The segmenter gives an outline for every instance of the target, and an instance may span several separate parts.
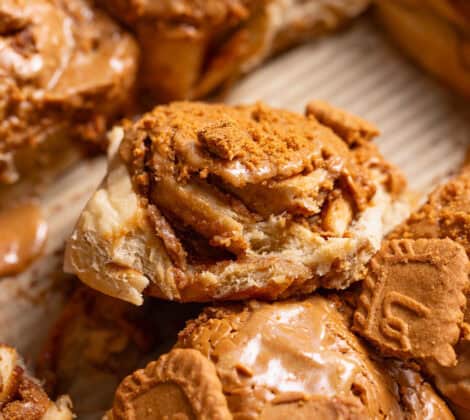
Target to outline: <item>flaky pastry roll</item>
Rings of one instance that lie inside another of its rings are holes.
[[[156,108],[135,123],[116,129],[113,134],[117,142],[121,141],[119,152],[111,160],[107,177],[86,206],[67,245],[65,261],[66,270],[75,273],[86,284],[107,294],[138,304],[142,303],[142,293],[170,300],[183,301],[229,300],[253,297],[271,299],[311,292],[319,287],[342,289],[363,277],[365,265],[378,248],[383,235],[406,214],[407,207],[400,199],[406,183],[397,169],[385,161],[370,140],[378,132],[369,123],[320,102],[311,103],[305,116],[259,104],[235,107],[182,102]]]
[[[187,0],[180,1],[157,0],[98,0],[100,4],[134,31],[143,52],[139,81],[146,92],[150,91],[162,103],[170,100],[200,98],[221,85],[252,69],[272,55],[293,45],[335,29],[363,12],[369,4],[369,0]]]

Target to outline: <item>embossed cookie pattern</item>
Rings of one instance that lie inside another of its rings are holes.
[[[449,239],[424,239],[414,240],[407,239],[386,241],[381,250],[371,261],[368,273],[354,318],[354,329],[377,345],[386,354],[405,358],[434,359],[441,365],[448,366],[455,364],[456,358],[453,346],[458,340],[463,319],[463,310],[466,301],[464,293],[468,283],[468,259],[462,247]]]

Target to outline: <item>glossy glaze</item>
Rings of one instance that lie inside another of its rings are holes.
[[[37,257],[42,253],[47,237],[47,224],[42,215],[40,207],[34,203],[26,203],[0,211],[0,276],[11,275],[22,271]]]

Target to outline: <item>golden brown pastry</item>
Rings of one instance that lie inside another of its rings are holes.
[[[22,360],[14,348],[4,345],[0,345],[0,418],[7,420],[73,420],[73,415],[71,409],[71,400],[66,396],[59,397],[56,402],[51,401],[37,380],[31,377],[26,371]]]
[[[427,202],[388,236],[393,242],[413,244],[438,242],[437,238],[442,238],[441,243],[447,242],[445,253],[433,253],[432,262],[423,261],[422,269],[427,272],[427,276],[417,275],[416,261],[410,265],[403,256],[398,257],[402,262],[401,291],[407,294],[412,293],[411,298],[428,307],[430,313],[421,315],[418,307],[409,300],[412,310],[395,306],[390,314],[395,324],[395,339],[400,339],[407,335],[399,334],[397,330],[406,331],[410,339],[410,355],[418,360],[432,378],[439,391],[457,408],[458,418],[466,419],[470,414],[470,308],[468,304],[469,285],[463,286],[462,269],[463,259],[455,245],[456,243],[470,255],[470,170],[464,169],[460,174],[432,192]],[[384,303],[383,295],[374,295],[374,287],[369,288],[366,280],[363,294],[360,299],[359,313],[365,314],[363,305],[378,308]],[[356,326],[356,330],[367,337],[373,338],[360,322]],[[384,273],[389,269],[385,267],[382,275],[393,288],[397,288],[397,283],[393,284]],[[425,337],[424,344],[413,345],[414,340]],[[437,357],[425,354],[435,346]],[[383,337],[374,343],[383,349]],[[373,323],[382,322],[379,316]],[[461,293],[466,292],[467,300]],[[466,309],[462,317],[461,309]],[[453,344],[453,349],[449,348],[448,344]],[[449,248],[452,239],[454,244]],[[442,348],[447,354],[443,355]],[[419,333],[420,329],[427,329]]]
[[[369,5],[369,0],[187,0],[180,1],[161,0],[98,0],[108,11],[134,30],[143,52],[139,81],[145,90],[150,90],[158,100],[164,102],[176,99],[188,99],[202,97],[224,83],[252,69],[271,55],[292,45],[334,29],[360,14]]]
[[[28,149],[46,140],[53,144],[64,144],[63,149],[70,147],[70,137],[77,136],[90,140],[100,139],[105,132],[110,118],[122,112],[129,99],[134,84],[138,55],[137,47],[131,36],[122,31],[109,17],[95,8],[90,0],[2,0],[0,7],[0,168],[6,181],[15,181],[14,160],[20,160],[19,166],[35,166],[30,161],[35,156],[27,153]],[[56,160],[61,154],[54,150]],[[16,151],[22,152],[16,157]]]
[[[67,245],[65,263],[67,271],[75,273],[84,283],[107,294],[137,304],[142,303],[142,293],[174,301],[199,301],[253,298],[272,299],[310,292],[319,287],[342,289],[363,276],[365,265],[378,248],[383,234],[401,220],[408,207],[399,199],[405,187],[403,176],[382,158],[370,140],[377,132],[358,118],[337,109],[323,125],[314,116],[327,105],[320,103],[311,103],[305,116],[259,104],[238,107],[182,102],[156,108],[136,122],[114,131],[116,142],[122,141],[118,154],[112,159],[106,179],[85,208]]]
[[[421,66],[438,77],[462,95],[470,97],[470,3],[466,0],[393,0],[376,0],[378,16],[380,21],[400,47]]]
[[[288,301],[269,304],[253,301],[243,304],[207,308],[197,319],[187,324],[173,350],[129,376],[118,387],[108,418],[115,420],[180,418],[201,419],[354,419],[453,419],[452,415],[444,403],[423,380],[418,374],[393,362],[387,365],[374,359],[368,351],[349,330],[346,319],[337,309],[337,302],[316,296],[300,301]]]
[[[132,305],[95,292],[87,288],[78,288],[66,304],[59,318],[49,333],[48,339],[40,355],[37,366],[37,375],[45,381],[46,388],[52,395],[69,394],[74,402],[74,410],[80,418],[98,416],[109,408],[116,388],[122,379],[134,370],[145,365],[155,355],[168,350],[176,340],[177,333],[184,325],[185,321],[199,313],[199,308],[193,305],[177,306],[163,302],[148,303],[138,308]]]

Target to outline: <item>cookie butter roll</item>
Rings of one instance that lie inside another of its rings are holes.
[[[66,396],[59,397],[56,402],[51,401],[37,380],[33,378],[27,373],[22,360],[14,348],[4,345],[0,345],[0,418],[7,420],[25,419],[32,420],[72,420],[74,417],[71,410],[71,400]]]
[[[397,0],[393,1],[383,0],[376,0],[379,20],[397,43],[405,52],[409,56],[425,69],[438,77],[462,95],[470,97],[470,3],[466,0]]]
[[[86,0],[2,0],[0,4],[0,173],[6,181],[14,181],[17,176],[14,171],[16,160],[20,170],[32,165],[36,155],[25,153],[42,142],[52,143],[49,149],[41,150],[43,160],[51,154],[56,160],[62,158],[62,150],[74,147],[71,138],[76,136],[90,140],[100,139],[106,130],[109,119],[122,112],[129,99],[134,84],[138,53],[137,46],[129,35],[124,32],[108,17],[93,6],[93,2]]]
[[[107,177],[86,206],[66,247],[65,267],[90,286],[112,296],[137,304],[142,303],[142,293],[175,301],[199,301],[256,298],[270,299],[311,292],[319,287],[342,289],[363,277],[365,265],[378,248],[383,235],[405,216],[406,206],[400,199],[406,183],[400,173],[383,159],[369,139],[377,134],[376,129],[362,120],[319,102],[310,104],[306,116],[257,104],[237,107],[182,102],[156,108],[135,123],[116,129],[114,135],[121,143],[119,151],[111,160]]]
[[[454,405],[459,418],[466,419],[470,414],[470,308],[468,304],[469,288],[470,222],[470,170],[464,169],[459,175],[437,188],[431,193],[427,202],[389,235],[389,239],[371,263],[371,270],[365,281],[355,316],[355,329],[369,339],[384,353],[418,361],[427,372],[440,392]]]
[[[160,101],[196,98],[203,96],[221,85],[250,70],[271,55],[292,45],[332,30],[360,14],[370,4],[369,0],[187,0],[181,1],[157,0],[98,0],[108,11],[134,30],[143,52],[139,82]]]
[[[396,364],[387,365],[373,359],[368,351],[350,331],[346,319],[338,309],[339,302],[319,296],[315,296],[304,300],[285,301],[270,304],[251,301],[245,304],[209,307],[195,321],[190,321],[181,333],[173,350],[124,379],[116,391],[113,407],[107,417],[114,420],[179,418],[200,419],[347,419],[453,419],[452,415],[444,403],[418,375]]]

